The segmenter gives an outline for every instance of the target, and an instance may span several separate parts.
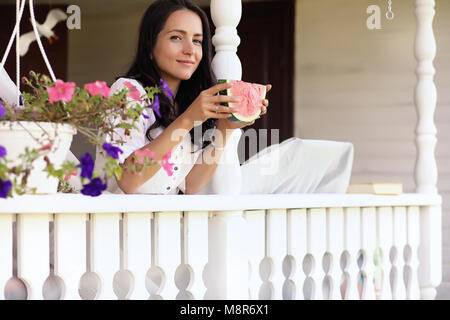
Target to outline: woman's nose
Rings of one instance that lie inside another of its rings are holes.
[[[190,55],[192,55],[194,51],[194,43],[193,45],[192,41],[185,41],[184,45],[183,46],[183,53]]]

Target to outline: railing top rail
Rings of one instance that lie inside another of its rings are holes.
[[[246,210],[289,208],[357,207],[404,206],[417,206],[440,205],[442,201],[441,195],[427,194],[404,194],[396,196],[387,196],[363,194],[288,194],[236,195],[128,195],[104,194],[98,197],[89,197],[78,194],[57,194],[53,195],[27,195],[6,199],[0,199],[0,213],[97,213],[120,212],[151,212],[174,211],[211,211]]]

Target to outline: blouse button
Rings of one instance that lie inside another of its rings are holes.
[[[167,190],[170,190],[170,187],[167,187]]]
[[[174,168],[175,171],[179,169],[178,168],[176,165]]]

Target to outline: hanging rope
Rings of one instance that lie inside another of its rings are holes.
[[[7,57],[8,56],[13,43],[14,39],[18,33],[21,18],[22,18],[26,0],[22,0],[20,11],[18,15],[16,15],[16,24],[4,54],[2,60],[0,64],[0,69],[1,71],[4,67]],[[17,0],[17,2],[16,7],[19,2],[21,0]],[[17,56],[18,54],[18,50],[16,54]],[[16,80],[17,82],[17,78],[16,76]]]
[[[3,69],[15,38],[16,42],[16,84],[17,96],[16,98],[17,106],[19,106],[20,96],[20,53],[19,55],[20,43],[19,39],[20,37],[20,23],[23,16],[26,0],[16,0],[16,23],[8,44],[5,52],[2,58],[0,65],[0,70]],[[41,41],[35,17],[34,10],[33,0],[29,0],[30,16],[30,20],[33,28],[39,48],[48,70],[53,81],[57,81],[55,76],[44,49]],[[20,10],[18,9],[20,5]]]
[[[33,4],[33,0],[29,0],[30,14],[32,26],[36,36],[36,40],[40,49],[43,58],[45,62],[51,77],[54,82],[56,81],[56,77],[55,76],[52,68],[48,60],[47,56],[43,47],[37,27],[34,12]]]
[[[18,53],[20,52],[20,40],[19,42],[20,34],[20,23],[19,23],[16,35],[16,106],[20,106],[20,57]],[[19,7],[20,5],[20,0],[16,0],[16,21],[20,21],[19,17],[20,11]]]

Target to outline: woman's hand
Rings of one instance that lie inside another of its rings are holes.
[[[268,99],[264,99],[263,102],[263,106],[261,107],[261,111],[262,111],[260,115],[260,116],[266,114],[267,112],[267,107],[269,106],[269,102]],[[270,84],[269,84],[265,87],[267,87],[267,91],[265,92],[269,92],[272,88],[272,85]]]
[[[241,124],[237,123],[235,123],[226,119],[219,119],[218,122],[217,127],[219,128],[230,129],[234,129],[241,128],[253,125],[255,121],[250,122]],[[269,106],[269,102],[267,98],[262,101],[261,111],[260,116],[261,116],[267,113],[267,107]],[[267,87],[267,92],[271,91],[272,85],[268,84]]]
[[[223,119],[230,117],[235,110],[229,107],[220,104],[226,102],[230,103],[235,103],[240,102],[240,98],[237,98],[224,95],[216,95],[221,91],[231,88],[233,84],[227,83],[222,83],[224,84],[219,84],[201,92],[198,96],[185,112],[188,117],[194,122],[199,121],[204,122],[210,118]],[[199,124],[195,124],[196,127]]]

